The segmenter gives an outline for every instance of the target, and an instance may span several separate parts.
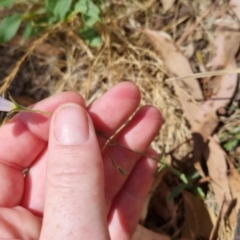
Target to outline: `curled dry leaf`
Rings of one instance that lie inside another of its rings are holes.
[[[157,233],[150,230],[146,228],[139,224],[137,227],[137,228],[133,236],[132,240],[171,240],[171,238],[169,236],[162,234]]]
[[[186,191],[185,190],[182,194],[184,203],[184,222],[182,228],[181,238],[186,239],[201,239],[199,238],[209,239],[213,225],[213,224],[209,215],[209,213],[203,201],[190,193]]]
[[[158,186],[163,183],[163,177],[167,174],[167,170],[165,169],[163,169],[157,176],[154,181],[149,192],[144,204],[144,206],[141,214],[140,221],[143,223],[145,220],[147,216],[150,200],[151,200],[154,194],[155,193]],[[162,197],[165,194],[161,194]]]

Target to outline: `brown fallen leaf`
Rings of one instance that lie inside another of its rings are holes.
[[[202,101],[203,97],[199,86],[197,80],[193,78],[187,79],[181,79],[172,82],[177,96],[184,112],[186,118],[190,123],[194,141],[194,153],[195,167],[201,172],[200,164],[198,163],[203,153],[208,137],[212,135],[219,122],[218,116],[215,114],[220,107],[225,107],[231,99],[235,91],[237,81],[237,74],[225,74],[225,75],[214,77],[214,82],[217,87],[215,88],[214,95],[200,106],[191,100],[196,99]],[[148,37],[158,53],[164,61],[165,64],[171,75],[178,77],[191,75],[192,71],[188,61],[177,47],[172,40],[165,36],[166,34],[146,29],[141,31]],[[225,195],[226,203],[223,212],[225,214],[231,201],[232,200],[228,183],[225,157],[221,148],[213,139],[210,139],[209,144],[210,153],[207,162],[208,167],[210,168],[209,175],[213,180],[213,188],[216,196],[219,209]],[[213,70],[220,69],[228,71],[236,68],[235,55],[239,47],[240,36],[238,32],[217,32],[218,36],[215,41],[215,58],[213,58],[212,65]],[[234,45],[231,49],[227,46],[231,46]]]
[[[154,209],[155,214],[160,217],[163,221],[167,222],[171,220],[172,219],[176,219],[177,211],[178,207],[174,201],[172,200],[168,200],[168,198],[172,191],[169,187],[164,180],[162,180],[155,190],[150,203],[152,209]],[[166,174],[169,174],[169,172],[167,173],[166,171]]]
[[[149,205],[150,202],[153,196],[156,191],[156,190],[161,183],[162,185],[163,179],[163,178],[167,173],[167,169],[163,169],[157,176],[154,181],[149,192],[144,204],[144,206],[141,214],[140,221],[142,223],[144,222],[147,216]],[[166,196],[165,197],[165,199],[167,199],[167,195],[161,194],[162,197]]]
[[[209,240],[217,240],[218,238],[218,234],[222,218],[223,208],[224,204],[224,200],[223,199],[222,205],[219,211],[218,216],[216,220],[215,224],[212,230],[210,235]]]
[[[207,165],[209,173],[209,175],[211,178],[211,184],[219,209],[221,208],[223,202],[224,200],[223,211],[223,215],[227,214],[226,213],[229,209],[230,205],[232,202],[232,198],[228,182],[227,169],[226,158],[226,154],[222,149],[220,145],[218,144],[216,136],[212,137],[209,137],[209,155],[207,161]]]
[[[230,0],[229,4],[234,13],[237,17],[239,20],[240,18],[240,4],[239,0]]]
[[[210,217],[207,209],[206,206],[202,200],[196,197],[190,193],[186,191],[183,191],[182,193],[184,204],[184,222],[182,228],[181,238],[184,239],[199,239],[201,238],[208,239],[211,233],[212,227],[213,229],[213,224]]]
[[[175,2],[175,0],[161,0],[161,1],[163,8],[163,13],[165,13],[169,10],[171,9]]]
[[[229,184],[231,191],[233,199],[237,200],[236,201],[236,208],[237,210],[240,209],[240,175],[239,173],[233,164],[232,161],[228,160],[229,167],[229,171],[228,178]]]
[[[193,74],[189,62],[179,49],[169,37],[163,32],[159,32],[147,29],[143,29],[142,32],[148,37],[155,48],[157,52],[163,60],[168,70],[172,76],[177,76],[179,77]],[[195,122],[195,117],[199,110],[199,106],[196,100],[200,103],[203,99],[203,95],[197,80],[193,78],[190,79],[182,79],[178,81],[173,81],[173,86],[177,96],[180,102],[186,118],[189,122],[191,126]]]
[[[213,89],[213,93],[210,99],[209,99],[203,103],[196,117],[194,125],[192,127],[193,131],[202,133],[204,141],[208,136],[212,134],[219,122],[217,115],[217,111],[221,108],[226,106],[231,100],[235,92],[237,85],[237,74],[226,74],[221,76],[217,76],[211,79],[211,84],[214,88]],[[239,48],[240,37],[240,33],[236,32],[218,32],[218,36],[215,41],[215,48],[216,54],[212,61],[212,70],[221,69],[228,70],[235,69],[237,66],[235,60],[235,56]]]
[[[139,224],[138,224],[137,228],[132,238],[132,240],[170,240],[172,239],[168,236],[167,235],[154,232],[146,228]]]

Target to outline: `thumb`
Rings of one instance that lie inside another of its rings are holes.
[[[50,130],[49,142],[49,146],[48,150],[49,154],[47,169],[46,190],[43,223],[40,239],[49,239],[53,240],[66,239],[72,240],[77,239],[109,239],[107,227],[107,214],[105,208],[102,159],[93,125],[90,118],[84,108],[74,104],[66,104],[59,107],[55,112],[52,118]],[[94,231],[91,230],[94,225]]]

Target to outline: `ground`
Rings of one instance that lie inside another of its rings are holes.
[[[94,27],[102,38],[102,44],[96,47],[91,46],[78,35],[77,29],[82,22],[76,18],[53,27],[47,32],[24,41],[21,37],[21,28],[13,39],[0,45],[0,67],[1,95],[9,92],[17,102],[27,106],[48,96],[67,90],[77,91],[84,96],[88,104],[98,98],[112,86],[121,81],[132,81],[138,86],[142,94],[141,104],[152,104],[160,110],[165,121],[163,126],[152,147],[159,153],[159,170],[147,206],[147,215],[140,220],[145,227],[162,234],[158,239],[165,239],[164,237],[187,239],[231,239],[234,234],[240,197],[239,180],[239,161],[240,117],[238,88],[239,32],[240,5],[237,1],[185,0],[159,0],[144,1],[112,0],[101,4],[101,22],[96,23]],[[16,11],[21,11],[23,5],[19,4],[6,11],[0,11],[1,19]],[[231,203],[235,198],[237,202],[233,208]]]

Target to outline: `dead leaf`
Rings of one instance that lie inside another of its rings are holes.
[[[144,205],[141,215],[140,221],[142,224],[145,220],[148,212],[149,204],[157,188],[163,181],[162,182],[164,175],[166,175],[168,170],[166,168],[164,169],[158,174],[153,183],[146,199]],[[167,157],[169,157],[168,155]]]
[[[210,217],[207,209],[206,206],[202,200],[198,198],[186,191],[183,191],[182,193],[184,204],[184,222],[182,228],[181,238],[186,239],[199,239],[201,238],[208,239],[211,233],[212,227],[213,229],[213,224]]]
[[[158,53],[162,58],[167,68],[172,76],[177,76],[179,77],[193,74],[189,62],[185,56],[181,52],[171,39],[163,32],[159,32],[146,29],[141,31],[148,37]],[[198,82],[196,79],[192,78],[190,79],[182,79],[178,81],[173,81],[173,85],[177,96],[180,102],[186,118],[192,126],[193,122],[194,124],[196,114],[198,113],[199,109],[198,103],[196,103],[196,100],[201,102],[203,100],[203,96]]]
[[[226,155],[216,140],[216,137],[210,137],[208,147],[209,145],[209,156],[207,160],[207,165],[209,173],[209,175],[212,181],[211,180],[211,184],[216,200],[217,204],[220,210],[223,200],[225,199],[223,207],[223,212],[224,216],[225,214],[228,210],[232,202],[232,198],[228,182],[227,169],[226,159]]]
[[[161,1],[163,8],[163,13],[165,13],[169,10],[171,9],[175,2],[175,0],[161,0]]]
[[[210,235],[209,240],[217,240],[218,238],[218,234],[220,226],[220,225],[222,218],[223,212],[224,200],[223,200],[220,210],[218,214],[218,216],[214,226],[212,230]]]
[[[204,102],[196,116],[195,122],[192,128],[194,132],[200,132],[202,135],[204,140],[210,135],[212,134],[219,122],[218,118],[216,114],[219,109],[226,106],[231,100],[235,92],[237,85],[237,74],[226,74],[221,76],[217,76],[210,80],[213,87],[213,93],[210,99]],[[221,69],[228,70],[235,69],[237,66],[235,60],[235,56],[238,50],[239,46],[240,33],[236,32],[218,32],[218,36],[215,41],[215,48],[216,54],[212,61],[212,70]]]
[[[154,232],[146,228],[139,224],[138,224],[137,228],[132,238],[132,240],[170,240],[172,239],[168,236],[167,235]]]
[[[166,222],[170,221],[172,219],[176,218],[176,215],[178,207],[174,201],[173,200],[169,201],[168,198],[171,193],[172,190],[169,187],[164,180],[157,186],[159,187],[156,188],[150,203],[152,209],[154,209],[154,211],[156,214],[158,216]]]
[[[228,176],[229,184],[231,191],[233,199],[236,199],[236,209],[240,209],[240,175],[239,173],[231,161],[229,159],[228,164],[229,162],[229,168],[230,168]]]
[[[240,4],[239,0],[230,0],[229,4],[233,11],[237,17],[239,20],[240,18]]]

